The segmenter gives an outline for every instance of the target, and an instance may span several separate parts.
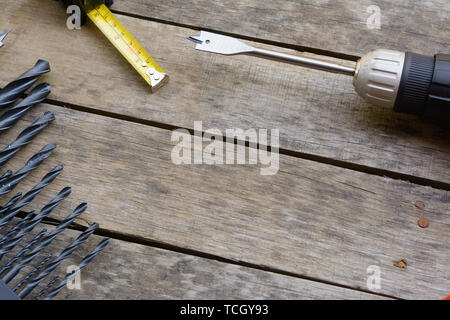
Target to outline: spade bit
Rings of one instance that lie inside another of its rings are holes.
[[[354,67],[348,67],[333,63],[320,60],[270,51],[252,47],[234,38],[209,32],[201,31],[199,36],[187,38],[196,43],[196,49],[198,50],[227,55],[243,54],[257,56],[330,72],[348,75],[353,77],[353,84],[357,93],[368,102],[374,105],[393,109],[398,112],[418,115],[429,121],[450,128],[450,54],[437,54],[432,57],[410,52],[405,52],[383,49],[377,49],[361,57]]]

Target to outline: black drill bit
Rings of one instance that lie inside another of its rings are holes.
[[[4,214],[7,211],[21,198],[22,194],[23,193],[19,192],[8,201],[4,206],[0,207],[0,215]]]
[[[85,242],[88,238],[99,226],[97,223],[93,223],[90,227],[85,230],[79,237],[62,251],[59,256],[47,265],[41,273],[28,283],[24,289],[17,295],[21,299],[25,298],[33,289],[37,286],[53,271],[60,265],[63,260],[69,257],[71,253],[77,249],[81,244]]]
[[[26,266],[45,248],[55,239],[57,235],[63,231],[80,215],[87,209],[87,203],[82,203],[64,220],[48,235],[30,252],[23,257],[18,264],[15,265],[2,279],[5,284],[9,283],[20,271],[20,270]]]
[[[7,264],[0,269],[0,275],[4,273],[6,270],[10,269],[13,264],[22,256],[27,252],[29,248],[30,248],[35,244],[44,236],[47,231],[48,230],[44,229],[34,237],[31,241],[27,243],[27,245],[22,248],[11,260],[9,260]]]
[[[99,253],[101,251],[107,246],[110,241],[110,239],[108,238],[101,241],[94,250],[89,253],[86,257],[84,257],[76,269],[71,273],[67,275],[66,276],[45,298],[44,300],[50,300],[52,299],[58,294],[71,278],[75,277],[78,272],[82,269],[86,267]]]
[[[13,172],[10,170],[8,170],[0,176],[0,184],[12,175]]]
[[[7,85],[0,91],[0,109],[8,106],[18,99],[23,93],[35,83],[36,83],[40,76],[50,71],[50,67],[48,62],[44,60],[38,60],[34,67],[29,70],[18,78]]]
[[[22,219],[12,228],[0,239],[0,247],[2,246],[3,242],[4,242],[20,229],[35,215],[35,211],[34,210],[30,212]]]
[[[0,152],[0,169],[24,146],[28,144],[42,131],[47,127],[47,125],[55,119],[53,112],[46,112],[45,114],[34,122],[28,127],[20,133],[16,140],[1,151]]]
[[[23,237],[34,229],[41,221],[45,217],[50,214],[53,209],[70,194],[72,188],[66,187],[59,192],[58,195],[45,206],[42,209],[32,220],[13,237],[5,242],[0,249],[0,261],[4,255],[11,250],[21,241]]]
[[[12,290],[12,291],[16,291],[17,290],[37,272],[51,259],[52,255],[53,254],[48,254],[40,263],[19,282],[16,285]]]
[[[0,199],[4,195],[12,191],[21,181],[25,179],[30,172],[36,168],[47,158],[48,158],[53,151],[56,147],[56,145],[52,143],[47,145],[32,157],[28,160],[24,167],[19,170],[11,175],[8,179],[6,179],[0,187]]]
[[[60,174],[63,169],[63,165],[59,165],[55,167],[41,179],[41,181],[25,194],[21,200],[15,205],[11,209],[7,210],[7,212],[0,220],[0,229],[10,221],[15,215],[21,211],[23,207],[27,205],[47,186]]]
[[[55,276],[39,293],[31,300],[37,300],[47,292],[53,285],[53,284],[59,280],[59,276]]]
[[[36,104],[43,101],[50,93],[50,85],[47,83],[41,83],[32,89],[30,93],[23,100],[0,116],[0,133],[10,128],[23,116]]]

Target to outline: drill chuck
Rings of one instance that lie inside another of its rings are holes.
[[[450,128],[450,55],[437,54],[433,57],[409,52],[402,52],[382,49],[378,49],[367,54],[358,61],[353,83],[358,94],[371,104],[394,109],[394,111],[422,116],[426,120],[445,126]]]

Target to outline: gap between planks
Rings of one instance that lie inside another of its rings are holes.
[[[387,177],[396,180],[401,180],[410,182],[418,185],[427,186],[447,191],[450,191],[450,183],[415,176],[388,170],[331,158],[326,157],[309,153],[281,148],[279,148],[279,154],[301,159],[303,159],[325,164],[382,177]],[[189,128],[176,126],[165,123],[133,117],[121,114],[73,104],[52,99],[47,99],[42,102],[65,108],[72,109],[78,111],[107,117],[128,122],[140,124],[171,131],[179,129],[187,130],[192,135],[194,135],[194,130]],[[252,148],[247,140],[245,142],[236,138],[233,140],[234,144],[244,143],[247,148]],[[258,143],[256,148],[264,147],[270,151],[272,146],[266,146]],[[226,143],[226,137],[222,136],[222,141]],[[202,135],[206,132],[202,131]]]
[[[402,300],[401,298],[394,296],[364,289],[345,285],[323,279],[301,275],[293,272],[284,271],[280,269],[270,267],[246,262],[241,260],[237,261],[220,256],[196,250],[181,247],[149,238],[145,238],[122,234],[116,231],[104,229],[100,227],[93,233],[96,235],[126,242],[164,250],[188,255],[201,258],[229,264],[272,273],[319,283],[343,289],[353,290],[358,292],[370,294],[389,299]],[[42,224],[45,224],[54,226],[58,225],[61,221],[57,219],[47,217],[42,220]],[[86,227],[75,222],[74,222],[67,228],[71,230],[84,231]],[[23,218],[26,213],[21,213],[18,217]]]

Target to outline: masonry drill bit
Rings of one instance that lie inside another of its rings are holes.
[[[34,210],[30,212],[22,219],[12,228],[0,239],[0,247],[2,246],[3,242],[4,242],[20,229],[35,215],[35,211]]]
[[[1,151],[0,152],[0,168],[2,168],[22,147],[28,144],[41,132],[46,128],[48,124],[52,122],[56,118],[52,112],[46,112],[45,114],[34,122],[28,127],[20,133],[16,140]]]
[[[107,246],[110,241],[110,239],[108,238],[101,241],[94,250],[89,253],[86,257],[84,257],[76,269],[71,273],[67,275],[45,298],[44,300],[50,300],[52,299],[62,290],[69,280],[76,276],[76,275],[80,270],[84,268]]]
[[[1,109],[10,105],[23,95],[22,94],[34,84],[38,81],[39,77],[44,74],[50,72],[50,67],[48,61],[42,60],[38,60],[35,65],[29,70],[7,85],[0,91],[0,109]]]
[[[19,192],[8,201],[4,206],[0,207],[0,215],[4,214],[7,211],[21,198],[22,194],[23,193]]]
[[[28,160],[24,167],[19,170],[13,174],[7,179],[3,183],[0,187],[0,198],[6,194],[10,192],[23,180],[27,177],[30,172],[36,168],[47,158],[48,158],[56,147],[56,144],[51,143],[42,148],[42,149]]]
[[[66,187],[59,192],[57,196],[46,205],[42,209],[32,220],[13,237],[5,242],[0,249],[0,261],[4,254],[5,254],[11,250],[21,241],[23,237],[34,229],[41,221],[45,217],[52,212],[54,208],[70,194],[72,188]]]
[[[19,202],[7,211],[6,215],[0,218],[0,229],[10,221],[15,215],[21,211],[23,207],[27,205],[47,186],[60,174],[63,169],[63,165],[59,165],[54,167],[51,171],[44,176],[38,184],[34,186],[31,190],[27,192]]]
[[[23,268],[33,261],[34,258],[55,239],[57,235],[63,231],[80,215],[87,209],[87,203],[82,203],[64,220],[48,235],[32,250],[21,259],[19,263],[14,266],[2,279],[5,284],[9,283],[21,270]]]
[[[35,244],[44,236],[47,231],[48,230],[44,229],[39,233],[30,241],[10,260],[9,260],[7,264],[0,269],[0,275],[2,274],[9,269],[10,269],[13,264],[22,256]]]
[[[37,300],[45,294],[58,280],[59,282],[59,276],[55,276],[39,293],[31,300]]]
[[[26,286],[18,295],[20,299],[24,298],[37,286],[53,271],[60,265],[63,260],[69,257],[71,253],[77,249],[81,244],[85,242],[88,238],[99,226],[97,223],[93,223],[92,225],[81,234],[80,234],[78,238],[63,250],[60,255],[47,265],[42,272],[27,284]]]
[[[37,272],[51,259],[52,255],[53,254],[48,254],[42,261],[19,282],[16,285],[12,290],[12,291],[16,291],[17,290],[31,278]]]
[[[31,91],[23,100],[0,116],[0,132],[4,131],[10,128],[36,104],[41,102],[49,95],[50,91],[50,85],[47,83],[41,83],[32,89]]]
[[[0,34],[0,48],[3,47],[4,44],[3,43],[4,38],[9,34],[10,30],[8,30]]]

